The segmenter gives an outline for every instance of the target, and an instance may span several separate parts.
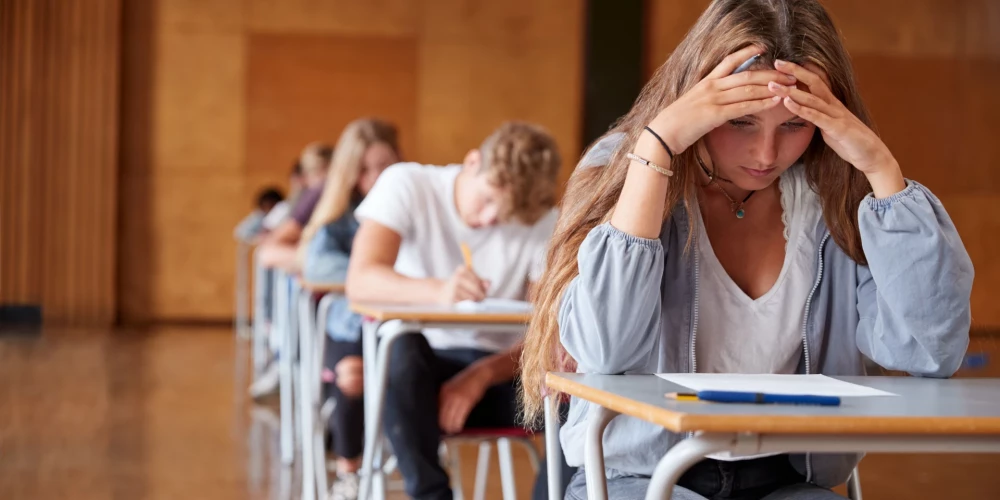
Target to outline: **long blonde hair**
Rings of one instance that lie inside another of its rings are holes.
[[[816,64],[829,76],[832,93],[864,123],[871,127],[871,120],[859,94],[848,54],[828,13],[817,0],[714,0],[642,91],[631,111],[620,120],[608,134],[623,133],[622,138],[604,167],[578,169],[571,178],[561,204],[560,216],[547,257],[547,266],[537,289],[535,312],[527,332],[521,361],[523,411],[527,423],[537,419],[545,389],[544,378],[547,371],[572,369],[573,364],[559,342],[557,318],[563,292],[578,272],[576,259],[581,242],[593,228],[608,219],[620,196],[627,172],[626,153],[632,150],[641,131],[660,112],[708,75],[727,55],[752,44],[764,49],[761,64],[772,67],[775,59]],[[865,262],[857,223],[857,207],[870,188],[864,176],[827,147],[818,131],[801,159],[805,165],[810,184],[820,197],[824,218],[834,240],[854,261]],[[696,197],[695,184],[697,147],[691,147],[675,157],[671,165],[675,173],[668,188],[663,220],[679,205],[689,208]]]
[[[382,143],[399,153],[397,128],[393,124],[374,118],[362,118],[349,123],[342,133],[335,148],[321,197],[303,232],[300,242],[300,259],[305,247],[320,228],[338,219],[346,212],[355,193],[364,154],[371,145]]]

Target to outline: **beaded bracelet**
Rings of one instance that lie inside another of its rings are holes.
[[[669,177],[673,175],[673,172],[670,170],[662,167],[650,161],[632,153],[627,153],[626,156],[629,160],[642,164],[663,175]]]

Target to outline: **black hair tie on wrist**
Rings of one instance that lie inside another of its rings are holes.
[[[674,154],[666,143],[660,135],[659,135],[653,130],[648,126],[644,126],[644,130],[649,132],[651,134],[657,139],[668,154],[671,160],[674,158]]]

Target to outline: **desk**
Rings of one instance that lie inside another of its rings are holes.
[[[503,325],[505,331],[509,331],[513,328],[525,327],[530,319],[530,314],[522,313],[473,312],[467,311],[461,311],[452,306],[446,306],[424,305],[420,306],[410,305],[389,305],[351,304],[351,309],[356,313],[365,317],[382,323],[395,320],[422,324],[424,328],[463,329],[469,329],[482,330],[497,325]]]
[[[369,498],[369,492],[377,500],[385,499],[385,487],[382,468],[382,417],[388,374],[388,358],[393,344],[399,336],[410,333],[418,333],[427,328],[505,332],[526,327],[531,314],[517,313],[460,312],[452,306],[351,304],[352,311],[366,317],[362,330],[364,369],[365,422],[365,436],[361,484],[359,499],[363,500]]]
[[[301,292],[298,298],[299,330],[299,376],[300,382],[298,390],[300,426],[302,430],[301,454],[303,467],[302,476],[302,499],[307,500],[326,499],[327,491],[324,430],[325,424],[320,417],[322,374],[326,334],[327,315],[332,301],[344,296],[345,286],[341,283],[317,283],[309,282],[299,277],[298,284]],[[318,306],[316,301],[317,297],[322,297]]]
[[[925,452],[1000,453],[1000,379],[954,379],[946,380],[905,377],[835,377],[844,381],[883,390],[900,396],[844,398],[840,407],[773,405],[737,405],[674,401],[663,396],[670,392],[688,392],[686,388],[652,375],[609,375],[548,373],[546,386],[596,404],[589,415],[585,457],[588,499],[606,499],[602,438],[605,427],[618,414],[626,415],[659,425],[674,433],[695,432],[694,436],[679,443],[668,451],[655,468],[646,499],[667,499],[680,476],[692,465],[712,453],[726,450],[741,454],[803,452]]]
[[[273,288],[273,275],[260,262],[260,247],[256,246],[252,251],[253,281],[252,316],[251,332],[252,340],[252,355],[253,371],[252,382],[256,382],[267,366],[269,350],[268,339],[269,331],[265,317],[265,308],[267,307],[265,290],[269,287]],[[273,310],[274,300],[273,296],[270,304]]]
[[[296,340],[298,317],[292,311],[292,278],[279,268],[273,268],[275,286],[271,328],[276,329],[279,341],[278,357],[280,420],[280,448],[282,464],[289,466],[293,464],[296,429],[293,422],[294,416],[294,403],[293,392],[295,388],[294,367],[297,344]]]

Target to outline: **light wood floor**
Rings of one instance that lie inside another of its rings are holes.
[[[0,499],[132,500],[137,499],[297,499],[301,483],[296,472],[277,465],[277,413],[267,407],[254,407],[246,399],[246,344],[236,341],[228,328],[165,327],[141,331],[46,330],[41,337],[0,335]],[[1000,455],[871,455],[864,460],[861,470],[865,499],[1000,499]],[[516,449],[519,498],[528,498],[533,476],[524,454]],[[468,445],[462,454],[466,492],[470,495],[477,449]],[[969,352],[986,352],[995,360],[1000,354],[998,340],[990,338],[975,340]],[[993,364],[962,375],[1000,377],[1000,365]],[[500,498],[498,468],[493,459],[489,498]]]

